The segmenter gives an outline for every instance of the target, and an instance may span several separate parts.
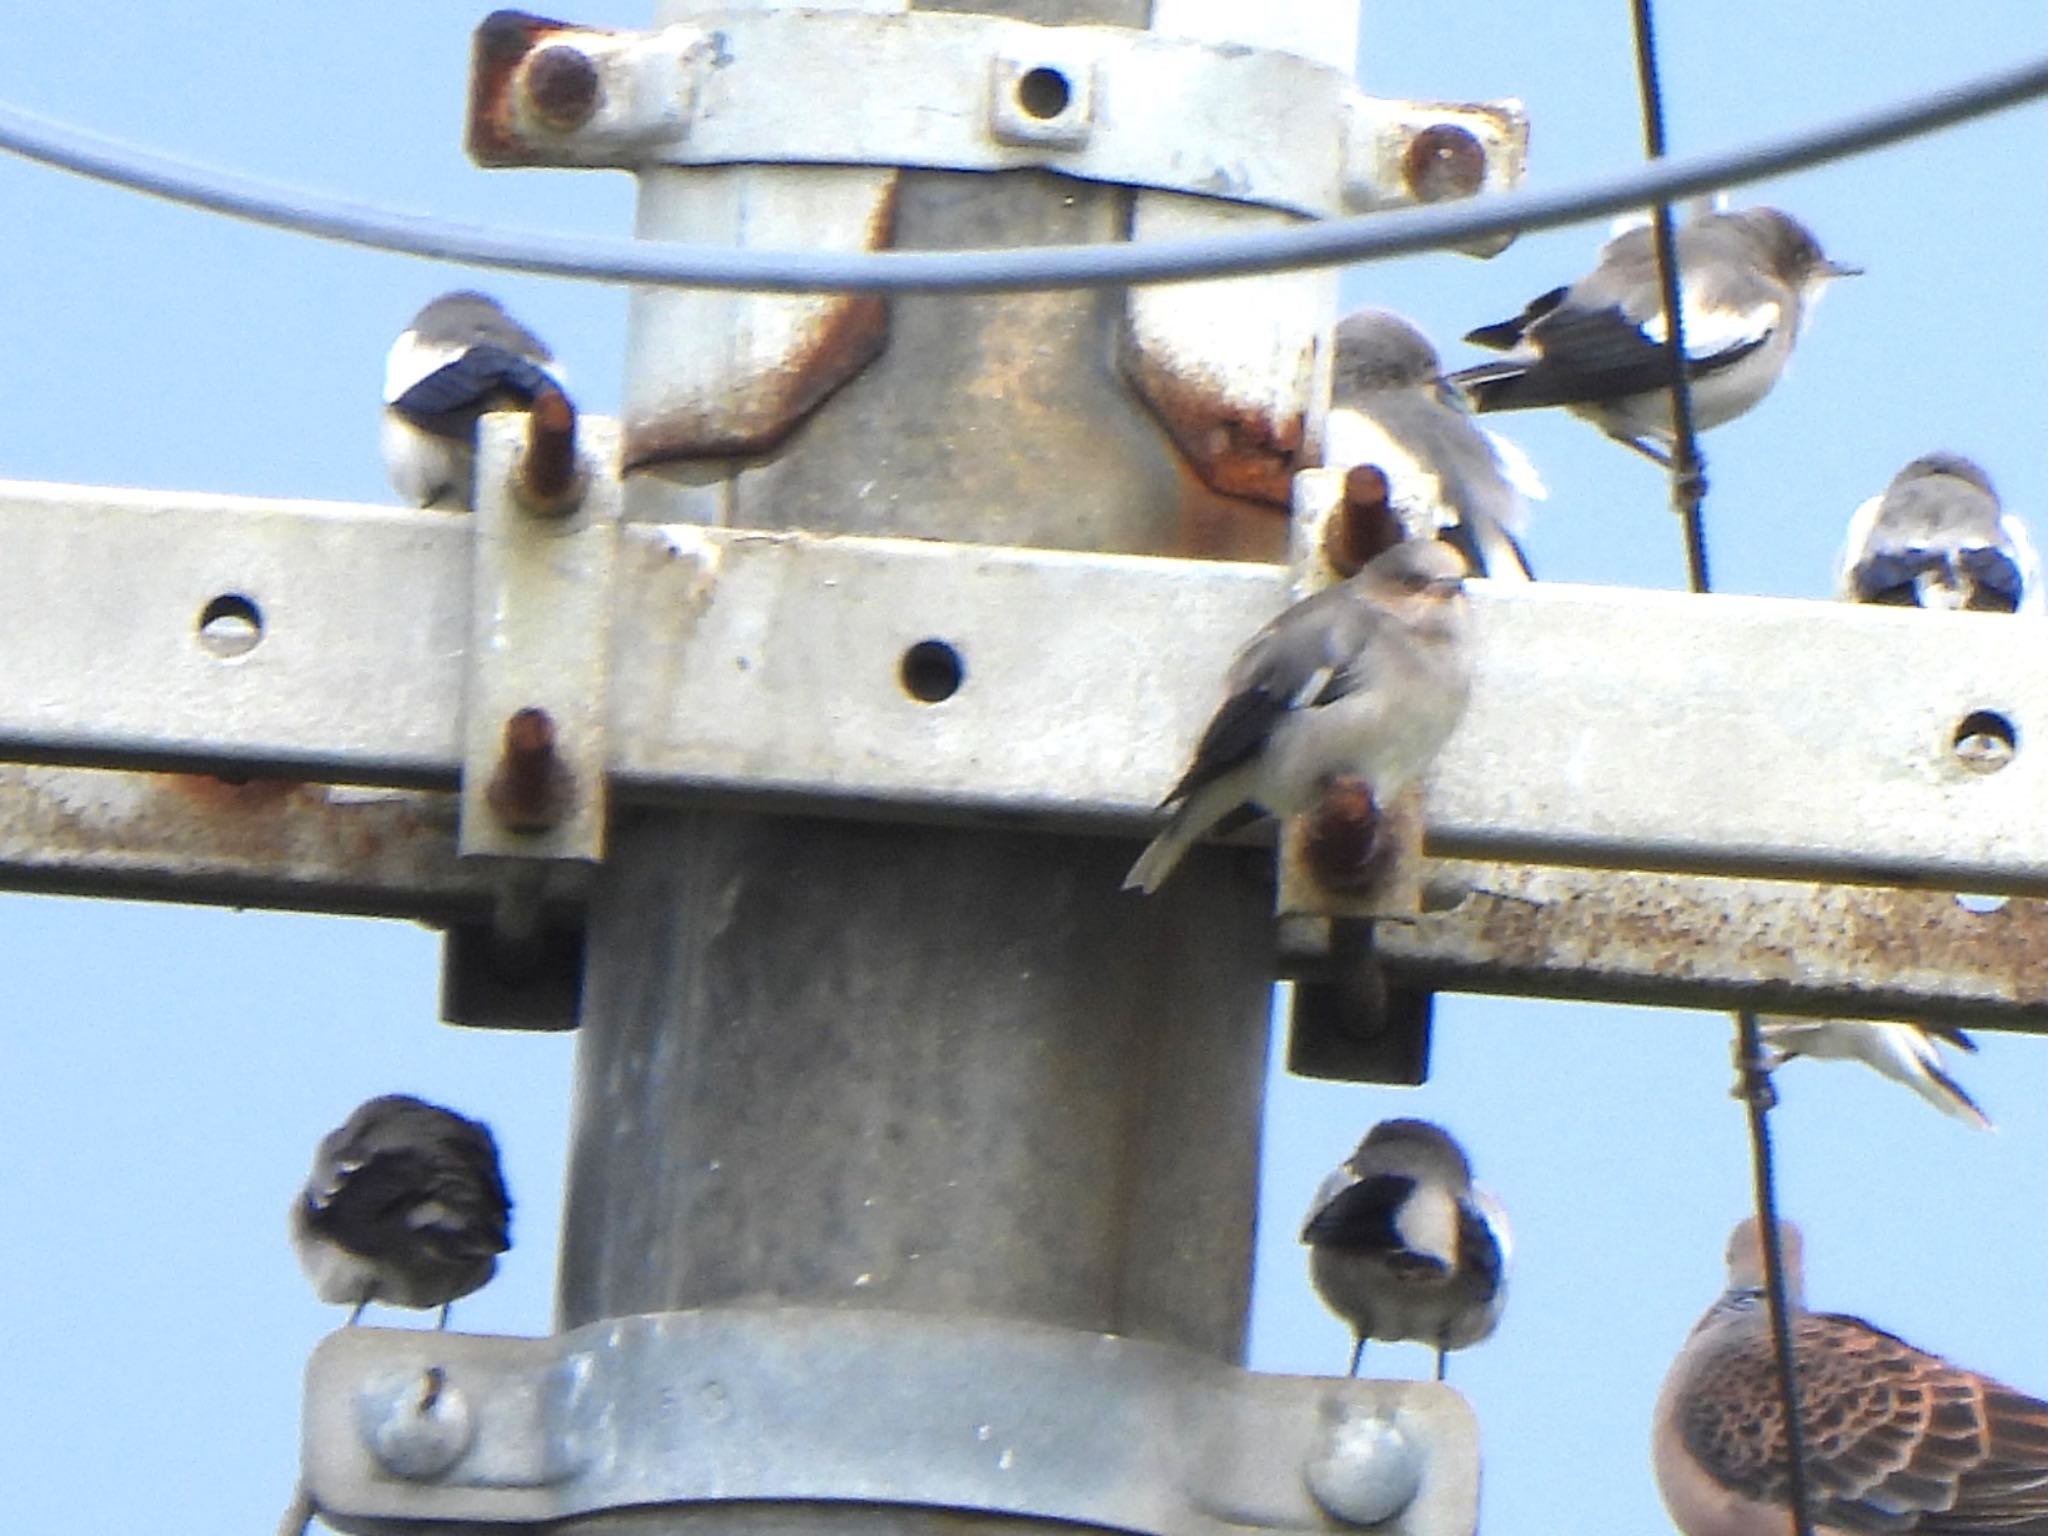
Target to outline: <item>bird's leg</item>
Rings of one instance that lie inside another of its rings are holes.
[[[370,1302],[370,1298],[366,1297],[355,1306],[348,1319],[346,1326],[356,1326]]]
[[[1443,1347],[1439,1346],[1436,1351],[1436,1365],[1435,1380],[1440,1383],[1445,1381],[1446,1377],[1447,1352]]]
[[[1610,433],[1614,440],[1648,458],[1659,466],[1668,470],[1672,464],[1671,456],[1663,450],[1655,447],[1641,437],[1625,436]]]
[[[304,1536],[317,1511],[302,1479],[295,1489],[292,1498],[277,1527],[277,1536]]]
[[[1366,1341],[1366,1337],[1362,1333],[1355,1336],[1354,1346],[1351,1356],[1348,1375],[1355,1379],[1359,1373]]]
[[[452,1301],[446,1302],[440,1308],[436,1326],[438,1330],[445,1330],[448,1325],[452,1307]]]

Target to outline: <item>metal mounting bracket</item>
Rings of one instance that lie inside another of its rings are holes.
[[[468,133],[470,153],[483,166],[818,165],[996,171],[1037,167],[1087,180],[1216,198],[1316,218],[1504,189],[1520,178],[1528,127],[1521,105],[1377,102],[1361,96],[1345,71],[1286,51],[1109,26],[1044,26],[982,14],[779,7],[702,11],[688,21],[643,34],[577,26],[501,12],[480,27]]]
[[[1477,1521],[1477,1425],[1462,1398],[1441,1384],[1253,1374],[1179,1347],[1003,1320],[804,1308],[735,1308],[618,1318],[547,1339],[494,1338],[412,1330],[343,1328],[321,1342],[307,1368],[303,1441],[305,1485],[320,1510],[354,1532],[418,1531],[416,1522],[536,1525],[619,1508],[793,1501],[978,1511],[1157,1536],[1236,1536],[1370,1524],[1387,1536],[1469,1536]]]

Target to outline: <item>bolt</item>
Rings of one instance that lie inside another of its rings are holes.
[[[475,1419],[464,1392],[448,1381],[446,1369],[433,1365],[421,1371],[392,1372],[364,1383],[355,1400],[358,1435],[377,1462],[392,1475],[411,1481],[424,1481],[441,1475],[466,1453],[474,1439]]]
[[[530,706],[514,712],[506,721],[500,760],[485,793],[487,802],[508,831],[537,834],[557,826],[568,809],[573,786],[572,774],[556,752],[556,726],[546,710]]]
[[[1390,502],[1390,488],[1384,473],[1376,465],[1354,465],[1346,475],[1344,502],[1329,518],[1323,540],[1325,558],[1336,571],[1348,577],[1404,537],[1405,532]]]
[[[581,498],[582,487],[577,466],[577,414],[574,405],[561,390],[547,386],[536,395],[527,410],[527,442],[517,470],[517,493],[522,504],[537,516],[558,517],[572,510]]]
[[[1390,851],[1380,833],[1382,818],[1371,790],[1362,778],[1344,775],[1332,781],[1308,819],[1302,846],[1304,860],[1312,876],[1325,888],[1337,892],[1355,892],[1370,886],[1379,878]]]
[[[528,57],[523,74],[523,85],[529,109],[547,128],[566,133],[584,126],[595,113],[602,97],[599,71],[586,53],[569,44],[555,43],[540,48]]]
[[[1339,1410],[1340,1415],[1327,1430],[1320,1446],[1304,1467],[1304,1479],[1315,1502],[1333,1518],[1351,1525],[1377,1525],[1394,1518],[1414,1500],[1422,1485],[1422,1457],[1393,1421],[1380,1412],[1351,1413]]]
[[[1412,136],[1404,156],[1404,177],[1411,193],[1421,204],[1471,196],[1479,190],[1486,176],[1487,152],[1473,133],[1456,124],[1438,123]]]

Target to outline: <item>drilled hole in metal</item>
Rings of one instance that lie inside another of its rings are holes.
[[[958,652],[948,643],[938,640],[924,640],[913,645],[904,652],[900,666],[900,677],[903,688],[914,698],[926,703],[941,702],[953,696],[960,688],[964,675],[964,665]]]
[[[1068,108],[1072,95],[1070,83],[1061,70],[1041,65],[1025,73],[1017,82],[1016,95],[1019,106],[1028,115],[1041,121],[1057,118]]]
[[[262,638],[263,628],[260,610],[252,600],[238,593],[226,593],[215,597],[204,607],[198,619],[197,632],[201,645],[214,656],[226,659],[241,656],[253,649]]]
[[[1970,713],[1956,727],[1952,740],[1953,753],[1964,767],[1979,773],[1993,773],[2003,768],[2012,760],[2017,748],[2016,731],[2010,719],[1994,711],[1982,710]]]

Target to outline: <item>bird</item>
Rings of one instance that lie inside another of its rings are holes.
[[[1881,495],[1863,502],[1852,515],[1837,573],[1839,597],[1852,602],[2009,613],[2042,611],[2044,605],[2039,560],[2023,522],[2005,510],[1986,472],[1970,458],[1940,450],[1913,459],[1898,472]]]
[[[1493,1196],[1473,1184],[1468,1158],[1452,1135],[1426,1119],[1396,1118],[1379,1122],[1318,1190],[1300,1237],[1310,1247],[1310,1276],[1318,1295],[1355,1333],[1349,1375],[1357,1376],[1367,1339],[1420,1341],[1436,1348],[1436,1378],[1443,1380],[1447,1352],[1480,1343],[1494,1333],[1505,1304],[1511,1241],[1505,1212]]]
[[[1534,298],[1517,317],[1476,328],[1464,340],[1507,355],[1450,374],[1480,412],[1562,406],[1653,459],[1668,464],[1671,456],[1650,441],[1673,442],[1662,287],[1651,229],[1635,226],[1607,242],[1591,274]],[[1861,270],[1827,258],[1807,227],[1779,209],[1760,207],[1699,214],[1676,231],[1682,329],[1696,427],[1703,431],[1735,419],[1762,400],[1782,373],[1801,329],[1829,281]]]
[[[452,1302],[475,1291],[493,1277],[498,1255],[508,1250],[511,1202],[502,1179],[496,1143],[487,1125],[414,1097],[394,1093],[366,1101],[319,1143],[308,1180],[291,1205],[288,1228],[299,1259],[321,1302],[354,1305],[349,1322],[356,1323],[369,1302],[440,1311],[439,1326],[445,1327]]]
[[[1983,468],[1959,453],[1934,452],[1913,459],[1896,474],[1882,494],[1866,501],[1853,512],[1837,570],[1837,596],[1858,603],[2001,612],[2041,612],[2043,603],[2038,559],[2023,523],[2005,511]],[[1963,1030],[1950,1025],[1851,1019],[1798,1019],[1772,1015],[1758,1021],[1774,1067],[1798,1055],[1860,1061],[1912,1090],[1944,1113],[1983,1129],[1992,1129],[1992,1121],[1948,1071],[1941,1042],[1974,1052],[1977,1045]]]
[[[385,372],[381,442],[386,471],[395,490],[408,504],[424,508],[468,509],[472,506],[476,426],[480,416],[489,410],[530,406],[543,391],[561,388],[550,348],[511,317],[492,297],[477,291],[460,290],[440,295],[422,307],[389,349]]]
[[[1949,1025],[1840,1018],[1796,1018],[1767,1014],[1759,1018],[1759,1028],[1770,1058],[1766,1067],[1772,1070],[1795,1057],[1861,1061],[1882,1075],[1905,1086],[1944,1113],[1982,1129],[1993,1129],[1992,1120],[1948,1071],[1941,1045],[1943,1041],[1973,1053],[1978,1046],[1962,1029]]]
[[[1320,590],[1285,610],[1242,647],[1226,675],[1227,696],[1208,724],[1187,770],[1161,802],[1168,819],[1128,872],[1123,888],[1154,892],[1198,839],[1221,824],[1240,824],[1258,811],[1278,816],[1302,815],[1339,778],[1357,777],[1379,804],[1421,776],[1454,730],[1468,701],[1471,668],[1462,558],[1445,543],[1427,539],[1398,542],[1341,583]]]
[[[2048,1536],[2048,1403],[1917,1348],[1857,1317],[1805,1310],[1801,1280],[1801,1237],[1795,1224],[1779,1222],[1788,1318],[1796,1366],[1809,1512],[1815,1536]],[[1666,1507],[1683,1536],[1783,1536],[1789,1528],[1789,1456],[1765,1292],[1760,1224],[1753,1217],[1737,1225],[1728,1245],[1728,1288],[1696,1324],[1665,1378],[1652,1423],[1653,1466]]]
[[[1539,500],[1547,493],[1524,452],[1475,423],[1464,396],[1445,382],[1437,350],[1408,320],[1389,311],[1366,308],[1344,318],[1335,329],[1331,406],[1325,430],[1325,464],[1374,464],[1388,479],[1391,502],[1420,512],[1403,518],[1410,537],[1440,537],[1463,554],[1475,575],[1496,579],[1528,579],[1530,567],[1516,536],[1525,524],[1524,496]]]

